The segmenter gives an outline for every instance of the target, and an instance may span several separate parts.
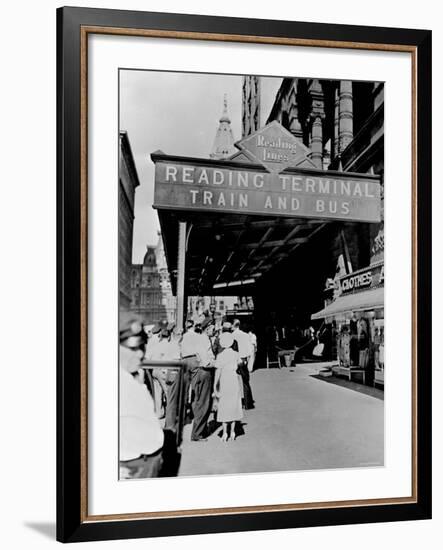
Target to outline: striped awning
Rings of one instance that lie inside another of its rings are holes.
[[[311,315],[311,319],[322,319],[328,317],[332,317],[337,314],[348,312],[352,312],[379,309],[384,307],[384,287],[380,287],[378,288],[341,296],[323,309]]]

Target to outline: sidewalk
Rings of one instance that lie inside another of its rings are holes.
[[[254,372],[250,378],[257,409],[244,412],[243,425],[244,434],[239,436],[235,442],[222,443],[218,432],[212,433],[207,442],[197,443],[190,441],[190,426],[185,426],[181,463],[179,475],[196,475],[341,468],[383,465],[384,443],[383,431],[384,415],[384,403],[378,394],[370,395],[348,385],[329,383],[330,379],[317,378],[318,371],[323,367],[321,363],[310,363],[291,368],[262,370]]]

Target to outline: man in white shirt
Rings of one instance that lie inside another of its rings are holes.
[[[137,315],[125,312],[120,315],[120,355],[119,359],[120,371],[120,406],[119,410],[120,420],[120,448],[119,453],[120,479],[155,477],[159,475],[162,464],[162,449],[164,441],[164,435],[155,412],[153,399],[142,381],[142,377],[137,376],[144,353],[144,347],[146,340],[140,320]]]
[[[253,371],[254,365],[257,349],[257,338],[255,334],[253,333],[251,329],[248,332],[249,338],[250,336],[250,340],[252,351],[251,355],[249,358],[248,365],[248,369],[250,373]]]
[[[186,331],[184,334],[180,345],[181,349],[181,358],[184,363],[183,372],[183,390],[184,402],[183,406],[186,410],[192,371],[200,365],[197,356],[197,349],[200,335],[194,331],[194,323],[191,319],[186,322]],[[175,376],[171,381],[167,396],[167,402],[165,420],[165,430],[176,432],[178,428],[180,392],[179,376]]]
[[[200,335],[195,331],[194,325],[194,321],[188,320],[186,323],[186,331],[183,335],[181,345],[181,351],[183,359],[196,356],[196,349],[198,345]]]
[[[198,361],[198,366],[193,368],[191,372],[191,383],[194,396],[192,407],[194,416],[191,436],[191,440],[197,442],[206,441],[207,422],[211,411],[211,405],[215,359],[210,338],[206,332],[211,324],[210,318],[202,322],[202,333],[196,335],[193,341],[194,350]]]
[[[246,409],[254,409],[254,401],[250,384],[250,376],[248,368],[248,363],[253,351],[252,347],[251,340],[248,334],[240,329],[240,321],[236,319],[232,323],[233,330],[232,334],[235,342],[237,342],[239,357],[240,355],[241,361],[238,367],[238,371],[242,379],[243,385],[243,407]]]
[[[171,330],[164,328],[160,331],[160,335],[156,342],[146,349],[145,358],[152,361],[176,361],[180,360],[180,350],[177,340],[171,340]],[[164,405],[167,400],[168,389],[166,384],[167,372],[165,368],[160,367],[152,369],[152,379],[153,383],[155,407],[156,413],[159,418],[163,418],[166,412]]]
[[[151,350],[157,346],[160,340],[161,333],[161,329],[160,325],[153,325],[150,330],[148,334],[148,339],[147,343],[145,347],[145,358],[149,358],[148,357],[151,352]]]

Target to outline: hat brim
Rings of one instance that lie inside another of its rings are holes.
[[[222,348],[229,348],[233,346],[234,340],[233,336],[229,333],[222,333],[220,337],[219,343]]]
[[[133,335],[120,341],[122,345],[128,348],[133,349],[139,349],[144,343],[145,345],[145,340],[142,335]]]

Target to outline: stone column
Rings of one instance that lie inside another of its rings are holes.
[[[311,159],[317,168],[323,169],[323,135],[322,120],[320,115],[313,117],[312,125],[311,142]]]
[[[303,131],[300,122],[298,118],[298,109],[296,105],[290,107],[289,117],[290,121],[289,124],[289,128],[291,132],[295,137],[301,141],[303,140]]]
[[[261,126],[260,105],[261,101],[260,82],[260,77],[254,75],[253,79],[254,101],[254,110],[253,114],[254,122],[254,131],[258,130]]]
[[[339,154],[342,153],[353,139],[353,105],[352,82],[347,80],[340,81],[339,100]]]
[[[291,91],[289,95],[288,107],[289,123],[289,129],[294,136],[301,141],[303,141],[303,131],[301,123],[299,119],[298,92],[298,79],[294,79]]]
[[[260,77],[256,76],[243,76],[242,95],[242,138],[256,131],[260,126]]]
[[[339,144],[339,93],[338,88],[336,88],[334,98],[335,96],[334,109],[334,144],[333,157],[335,158],[339,155],[340,151]]]
[[[324,107],[324,96],[321,84],[317,79],[314,79],[309,86],[309,92],[311,96],[312,102],[310,117],[311,127],[311,134],[310,147],[312,152],[311,155],[311,159],[317,168],[323,169],[323,124],[322,122],[325,116]]]

